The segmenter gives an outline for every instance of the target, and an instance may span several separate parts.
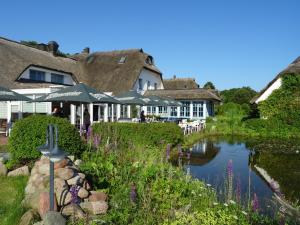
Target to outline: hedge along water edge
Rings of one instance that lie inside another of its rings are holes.
[[[40,153],[37,149],[40,145],[45,144],[46,136],[46,131],[48,124],[55,124],[58,126],[59,134],[59,145],[62,149],[68,153],[76,156],[80,155],[84,147],[80,137],[79,133],[76,129],[67,119],[61,118],[45,115],[33,115],[23,119],[19,120],[14,124],[8,143],[8,147],[9,151],[12,155],[12,159],[15,163],[24,164],[40,157]]]
[[[118,145],[127,146],[133,145],[138,146],[158,146],[161,144],[165,144],[169,143],[174,146],[183,142],[183,134],[179,126],[174,123],[118,123],[98,123],[93,125],[93,134],[101,137],[101,145],[106,144],[108,140],[110,144],[111,143],[117,143]]]

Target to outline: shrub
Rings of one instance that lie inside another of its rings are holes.
[[[262,116],[269,119],[274,118],[281,121],[286,124],[291,125],[295,127],[300,127],[300,87],[299,89],[300,83],[300,74],[285,74],[282,78],[282,86],[278,89],[272,92],[272,94],[266,100],[259,103],[258,107]]]
[[[59,146],[68,153],[78,156],[81,152],[83,148],[83,144],[79,134],[75,127],[69,123],[70,122],[66,119],[51,116],[39,115],[34,115],[20,120],[15,123],[10,136],[8,144],[9,151],[12,155],[12,159],[15,163],[19,163],[24,164],[36,159],[41,155],[37,148],[43,144],[45,144],[46,136],[46,130],[48,124],[54,124],[58,125],[59,135]]]
[[[129,145],[143,146],[147,145],[152,146],[157,146],[162,143],[169,143],[175,145],[182,143],[183,139],[183,134],[179,126],[174,123],[149,123],[151,124],[141,123],[99,123],[93,125],[93,134],[96,134],[100,136],[102,141],[102,144],[107,142],[109,140],[110,143],[117,143],[118,145],[131,146]]]
[[[298,129],[294,127],[283,123],[282,121],[275,118],[271,118],[273,119],[250,119],[245,121],[245,127],[249,129],[249,132],[254,132],[262,136],[283,137],[291,137],[299,135],[299,129]]]

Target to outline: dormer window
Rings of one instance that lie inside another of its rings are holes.
[[[52,73],[51,74],[51,83],[62,84],[64,84],[64,76],[60,74]]]
[[[147,81],[147,90],[150,90],[150,85],[151,87],[150,81]]]
[[[139,78],[138,83],[138,89],[141,90],[143,89],[143,83],[142,85],[143,82],[141,78]]]
[[[119,64],[124,64],[126,60],[126,56],[122,56],[119,61]]]
[[[150,65],[154,65],[154,60],[152,56],[148,56],[146,59],[146,63]]]
[[[30,69],[29,72],[29,76],[30,80],[39,81],[45,81],[45,72],[37,70]]]

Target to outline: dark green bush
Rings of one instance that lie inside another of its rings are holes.
[[[109,143],[116,143],[119,145],[128,146],[132,145],[139,146],[143,146],[147,145],[152,146],[157,146],[162,143],[169,143],[175,146],[183,141],[183,134],[179,126],[174,123],[149,123],[151,124],[141,123],[99,123],[93,125],[93,135],[97,134],[101,136],[102,144],[107,142],[109,139]]]
[[[299,135],[300,130],[292,126],[285,124],[281,121],[277,119],[273,118],[271,119],[250,119],[245,121],[245,127],[249,129],[250,131],[255,132],[260,135],[263,136],[291,137]]]
[[[10,153],[12,154],[12,159],[15,163],[19,163],[23,164],[31,161],[36,159],[40,157],[40,153],[37,149],[38,146],[45,144],[46,136],[46,130],[48,124],[57,124],[59,132],[59,147],[69,153],[69,154],[78,155],[82,152],[84,146],[81,140],[79,133],[73,125],[71,125],[67,119],[60,118],[51,116],[39,115],[34,115],[18,121],[14,124],[8,144]]]

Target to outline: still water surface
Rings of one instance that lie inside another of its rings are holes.
[[[228,187],[229,180],[228,175],[232,162],[232,171],[233,175],[232,184],[232,200],[239,201],[245,206],[253,200],[254,194],[258,197],[260,212],[271,215],[278,210],[280,206],[274,197],[275,193],[290,202],[297,202],[300,198],[300,160],[299,147],[298,143],[286,143],[263,140],[250,140],[252,141],[219,138],[217,139],[207,139],[199,142],[189,149],[190,153],[190,158],[185,156],[183,160],[184,167],[188,173],[195,178],[202,180],[216,189],[220,200],[224,202],[228,201]]]

